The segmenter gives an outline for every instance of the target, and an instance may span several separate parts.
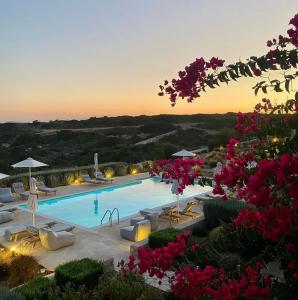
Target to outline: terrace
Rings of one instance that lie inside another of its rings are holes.
[[[73,231],[76,237],[76,241],[73,245],[53,251],[48,251],[42,247],[39,243],[34,247],[31,245],[21,246],[19,242],[9,242],[3,237],[4,229],[9,226],[32,223],[32,214],[28,211],[19,209],[13,213],[16,215],[12,221],[0,225],[0,244],[9,249],[14,249],[15,252],[19,254],[33,255],[38,261],[42,265],[48,269],[53,270],[59,265],[70,260],[79,259],[86,257],[104,261],[114,259],[115,263],[123,259],[127,259],[130,254],[130,248],[133,243],[120,237],[119,232],[120,228],[128,226],[130,217],[121,219],[119,224],[113,222],[112,228],[108,224],[95,228],[88,229],[77,225]],[[96,186],[85,183],[65,186],[57,187],[57,195],[62,196],[103,189],[106,185]],[[133,182],[139,180],[149,177],[147,172],[142,174],[121,176],[122,177],[115,177],[111,186],[115,186]],[[170,226],[169,220],[159,220],[159,229],[165,228]],[[37,214],[36,219],[37,223],[39,222],[53,220]],[[189,222],[192,219],[188,217],[181,217],[178,225]],[[39,201],[51,198],[51,196],[47,196],[40,194]],[[25,203],[19,200],[7,207]],[[185,206],[188,200],[181,200],[181,209]],[[196,206],[195,211],[201,211],[201,206]]]

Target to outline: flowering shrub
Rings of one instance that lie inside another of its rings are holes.
[[[198,177],[200,168],[204,162],[200,158],[188,159],[176,158],[178,159],[173,159],[158,161],[156,162],[151,171],[151,175],[158,175],[162,174],[163,179],[167,179],[176,180],[178,184],[174,192],[177,194],[181,194],[187,185],[193,184],[194,179]],[[166,183],[169,183],[170,180],[166,180]]]
[[[227,161],[222,167],[221,172],[215,175],[214,180],[215,184],[213,192],[222,196],[224,202],[231,193],[249,205],[242,209],[232,223],[239,236],[247,237],[249,232],[254,232],[261,237],[268,247],[256,255],[265,262],[277,260],[280,264],[285,279],[283,283],[261,275],[260,271],[263,266],[261,262],[247,264],[244,269],[239,270],[238,275],[234,277],[219,267],[209,265],[176,267],[175,260],[183,258],[187,250],[186,233],[164,247],[156,249],[140,248],[138,261],[132,256],[127,266],[123,263],[122,268],[136,269],[141,274],[148,272],[150,276],[156,276],[160,279],[167,277],[174,295],[183,299],[200,299],[200,297],[208,297],[212,299],[264,299],[269,298],[292,299],[298,296],[298,167],[298,91],[294,98],[278,105],[273,105],[269,99],[263,98],[251,113],[238,113],[235,127],[240,135],[228,141],[226,157]],[[216,58],[209,60],[199,58],[177,74],[180,78],[165,82],[160,87],[160,95],[168,94],[172,105],[180,98],[186,98],[189,103],[205,92],[207,87],[214,88],[223,82],[228,83],[242,77],[259,77],[268,71],[277,72],[283,79],[271,79],[265,78],[253,87],[256,96],[259,91],[266,93],[270,90],[278,93],[283,91],[292,92],[292,83],[298,76],[297,68],[298,62],[298,13],[289,21],[291,26],[286,35],[268,41],[267,46],[271,49],[261,57],[252,56],[245,62],[239,62],[225,66],[224,60]],[[201,161],[187,160],[170,160],[157,162],[153,170],[153,174],[162,174],[165,179],[176,179],[179,185],[176,193],[181,193],[198,175],[195,165],[202,166]],[[196,251],[201,246],[193,245],[190,250]],[[174,275],[169,275],[168,269],[174,271]]]

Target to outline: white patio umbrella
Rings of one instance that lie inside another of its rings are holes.
[[[0,180],[6,178],[10,176],[2,173],[0,173]]]
[[[182,150],[173,154],[172,155],[172,156],[177,157],[183,157],[181,158],[188,157],[192,157],[196,156],[196,154],[191,152],[184,149],[182,149]]]
[[[97,177],[98,169],[98,153],[95,153],[94,156],[94,167],[95,172],[94,175],[95,173],[95,177]]]
[[[12,166],[12,167],[17,168],[28,168],[29,170],[29,184],[31,181],[31,170],[32,168],[48,166],[47,164],[37,161],[30,157],[26,159],[13,165]]]
[[[37,209],[38,205],[36,190],[36,179],[34,178],[30,178],[30,194],[28,198],[28,207],[29,209],[32,213],[32,223],[34,227],[35,225],[35,213]]]

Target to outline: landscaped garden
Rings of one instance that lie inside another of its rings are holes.
[[[204,216],[189,232],[170,228],[151,233],[148,240],[148,246],[138,248],[138,257],[130,256],[127,262],[123,260],[119,262],[119,272],[115,272],[101,262],[89,259],[74,261],[58,266],[51,278],[40,276],[38,263],[20,256],[11,259],[10,265],[2,264],[1,279],[8,282],[7,286],[16,286],[21,283],[26,282],[12,291],[0,289],[0,299],[89,299],[216,299],[234,300],[239,299],[296,299],[298,292],[298,148],[298,93],[295,89],[298,61],[298,13],[290,21],[290,28],[285,35],[268,41],[269,51],[260,57],[252,56],[246,61],[228,65],[222,59],[214,58],[207,60],[200,58],[179,72],[179,79],[165,82],[161,89],[160,95],[168,94],[173,105],[182,97],[191,103],[209,88],[216,88],[223,83],[227,84],[245,77],[262,78],[253,88],[256,95],[260,93],[279,93],[282,99],[284,91],[289,97],[284,103],[276,104],[264,97],[251,113],[238,113],[236,127],[238,135],[230,140],[226,147],[225,163],[212,180],[214,196],[209,199],[202,199]],[[181,194],[186,187],[197,182],[202,185],[211,183],[206,177],[196,181],[201,173],[203,161],[197,158],[156,161],[151,174],[160,174],[164,179],[177,180],[176,194]],[[13,266],[16,259],[24,260],[18,267],[24,266],[27,259],[30,267],[26,273],[27,278],[18,279],[17,283],[13,281],[17,272]],[[169,287],[166,292],[146,284],[144,275],[155,278],[162,288]]]

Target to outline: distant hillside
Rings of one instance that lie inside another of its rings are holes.
[[[47,122],[35,121],[31,123],[10,123],[0,124],[0,172],[14,173],[14,170],[9,166],[17,161],[30,156],[48,163],[52,167],[68,167],[84,165],[92,163],[94,152],[98,152],[100,162],[115,161],[125,161],[133,163],[138,161],[160,159],[168,157],[180,148],[195,149],[206,145],[211,149],[227,142],[228,138],[234,134],[235,113],[222,114],[170,115],[146,116],[128,116],[91,118],[87,120],[59,120]]]

